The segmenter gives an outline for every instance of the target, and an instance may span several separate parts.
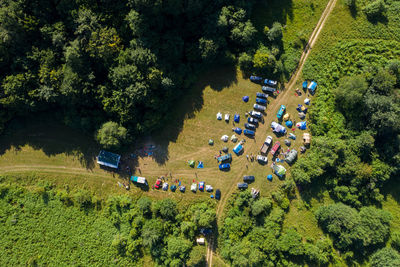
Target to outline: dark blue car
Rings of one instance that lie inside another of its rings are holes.
[[[266,105],[267,103],[266,99],[258,98],[256,98],[256,103],[259,104]]]
[[[250,80],[253,82],[261,82],[263,78],[258,76],[250,76]]]
[[[252,124],[246,123],[244,125],[246,129],[253,130],[257,129],[256,128],[256,126]]]
[[[220,170],[229,170],[230,168],[230,164],[228,163],[224,163],[226,164],[220,164],[219,167]]]
[[[263,93],[257,92],[256,95],[258,98],[263,98],[267,99],[268,97],[268,95]]]
[[[271,86],[276,86],[277,85],[277,81],[266,79],[264,80],[264,84]]]
[[[244,131],[243,131],[245,135],[252,136],[256,135],[255,134],[255,132],[254,131],[245,129]]]
[[[249,117],[247,121],[250,123],[254,124],[258,124],[258,120],[254,118],[250,117]]]

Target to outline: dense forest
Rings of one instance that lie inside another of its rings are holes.
[[[119,266],[135,265],[139,264],[145,266],[144,259],[162,266],[181,266],[185,263],[189,266],[204,266],[205,260],[205,247],[195,245],[195,235],[203,228],[211,228],[215,223],[215,216],[214,203],[205,202],[191,205],[188,207],[180,206],[174,201],[170,199],[155,201],[145,197],[135,199],[126,195],[114,196],[102,200],[86,190],[57,189],[45,182],[32,187],[29,191],[19,186],[9,185],[3,176],[0,180],[0,231],[9,233],[0,239],[0,246],[3,248],[0,253],[0,262],[4,265],[21,266],[56,265],[62,263],[68,265],[91,265],[95,264],[106,265],[113,264]]]
[[[182,1],[141,0],[113,1],[17,0],[5,0],[0,3],[0,81],[1,129],[11,118],[49,111],[56,113],[65,124],[92,133],[96,132],[104,122],[110,122],[99,131],[98,141],[106,147],[115,148],[131,136],[157,129],[168,116],[168,112],[173,104],[196,79],[198,73],[211,64],[235,63],[238,57],[243,69],[279,74],[283,72],[283,64],[279,60],[279,43],[282,36],[282,26],[276,22],[271,29],[266,28],[264,37],[269,48],[257,42],[256,30],[249,18],[255,1],[202,1],[198,0]]]

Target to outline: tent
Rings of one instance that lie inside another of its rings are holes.
[[[305,80],[302,84],[303,89],[306,89],[308,85],[308,82],[306,81]]]
[[[234,117],[234,122],[239,123],[240,119],[240,115],[239,114],[235,114]]]
[[[97,155],[97,163],[100,165],[116,169],[118,169],[119,164],[121,156],[117,154],[101,150],[99,153],[98,157]]]
[[[222,141],[227,142],[229,138],[228,135],[223,135],[221,138]]]
[[[200,169],[204,168],[204,165],[202,161],[199,161],[197,168],[202,168]]]
[[[242,129],[237,127],[235,129],[234,127],[234,132],[240,135],[242,133]]]
[[[293,122],[289,120],[287,121],[285,122],[287,123],[285,123],[287,127],[291,128],[293,126]]]
[[[286,169],[281,165],[273,164],[272,166],[272,170],[273,169],[275,174],[280,177],[283,177],[286,173]]]
[[[213,139],[209,139],[208,144],[210,145],[214,145],[214,143]]]
[[[269,181],[272,181],[273,176],[272,175],[268,175],[267,178]]]
[[[196,192],[197,190],[197,184],[196,183],[192,183],[191,187],[191,191]]]
[[[309,133],[304,133],[303,136],[303,141],[305,145],[306,145],[310,144],[310,140],[311,138]]]
[[[290,115],[288,114],[290,113],[286,113],[283,117],[283,118],[285,121],[289,120]]]
[[[305,104],[308,105],[310,104],[310,99],[306,98],[304,101]]]
[[[285,134],[286,132],[285,126],[284,128],[282,125],[281,125],[275,122],[272,122],[271,124],[271,128],[272,128],[274,132],[282,134]]]
[[[296,124],[297,129],[298,128],[301,130],[305,130],[306,128],[306,121],[303,121]]]
[[[249,96],[243,96],[242,99],[246,104],[249,100]]]
[[[223,147],[222,150],[224,153],[227,153],[229,149],[227,148],[229,147]]]
[[[297,157],[298,152],[294,149],[293,149],[286,155],[285,160],[288,164],[290,164],[294,162],[294,161]]]
[[[314,93],[316,89],[317,85],[318,84],[314,81],[312,81],[308,87],[308,88],[312,94],[313,93]]]
[[[217,118],[217,120],[222,120],[222,115],[219,111],[216,116]]]
[[[195,164],[195,161],[193,160],[189,160],[188,163],[190,167],[194,168]]]
[[[234,135],[232,135],[231,140],[233,142],[237,142],[238,138]]]
[[[295,109],[299,112],[307,113],[307,111],[308,109],[304,106],[300,104],[297,105],[299,106]]]

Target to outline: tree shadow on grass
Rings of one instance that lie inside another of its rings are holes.
[[[17,151],[21,151],[23,147],[27,145],[31,147],[35,150],[41,150],[49,157],[64,153],[68,156],[72,156],[78,159],[82,165],[87,169],[93,169],[95,157],[99,151],[99,148],[91,136],[87,136],[81,132],[72,129],[59,122],[55,116],[47,114],[36,114],[22,118],[16,118],[10,121],[7,125],[5,131],[0,137],[0,155],[4,155],[9,150],[13,148]]]
[[[164,165],[169,158],[168,146],[171,142],[175,142],[183,128],[184,120],[194,118],[196,112],[200,111],[204,104],[203,90],[208,86],[213,90],[220,91],[227,87],[237,82],[237,74],[236,67],[232,65],[233,66],[220,66],[209,70],[202,74],[195,85],[182,94],[184,95],[176,100],[175,108],[172,109],[170,113],[166,115],[166,119],[164,123],[165,126],[158,130],[153,134],[152,139],[156,144],[157,148],[153,155],[154,160],[160,165]]]

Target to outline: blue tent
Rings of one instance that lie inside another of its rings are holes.
[[[306,128],[306,121],[303,121],[296,124],[297,129],[298,128],[301,130],[305,130]]]
[[[234,129],[234,132],[240,135],[242,133],[242,129],[237,127],[237,128]]]
[[[203,163],[202,161],[199,161],[199,163],[197,167],[198,168],[204,168]]]
[[[267,178],[269,181],[272,181],[273,176],[272,175],[268,175]]]
[[[291,128],[293,126],[293,122],[289,120],[290,121],[286,121],[286,123],[285,123],[287,127]]]
[[[234,117],[234,122],[239,123],[240,119],[240,115],[239,114],[235,114]]]
[[[248,96],[244,96],[243,98],[242,96],[242,100],[247,103],[249,101],[249,97]]]
[[[312,94],[315,90],[316,90],[317,84],[315,81],[312,81],[308,88]]]
[[[308,82],[306,81],[304,81],[302,85],[303,89],[306,89],[308,85]]]

